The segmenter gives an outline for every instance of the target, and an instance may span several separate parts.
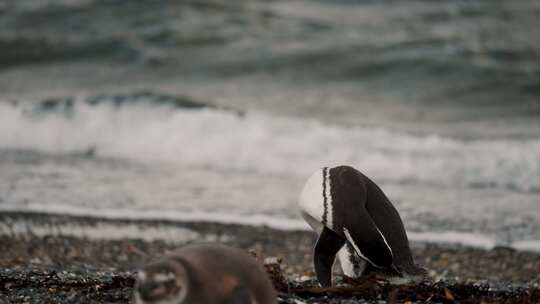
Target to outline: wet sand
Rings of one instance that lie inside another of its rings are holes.
[[[431,282],[415,286],[399,287],[376,283],[369,286],[369,292],[346,293],[333,291],[318,293],[294,291],[299,288],[313,287],[313,281],[298,282],[299,277],[312,275],[312,249],[315,239],[313,233],[305,231],[282,231],[268,228],[215,223],[191,222],[110,220],[58,215],[53,216],[33,213],[1,212],[0,220],[0,302],[15,303],[130,303],[134,272],[149,257],[159,255],[183,244],[194,242],[220,242],[255,252],[260,257],[277,257],[282,259],[281,270],[291,289],[281,294],[280,303],[294,303],[293,299],[301,299],[307,303],[345,303],[349,300],[375,302],[399,302],[404,299],[412,299],[407,295],[414,295],[416,300],[427,300],[422,295],[433,294],[431,300],[449,302],[462,300],[468,303],[495,303],[503,300],[509,303],[534,303],[540,299],[540,253],[520,251],[500,247],[488,250],[446,245],[411,243],[416,262],[427,268]],[[114,234],[114,230],[128,232],[125,238],[118,233]],[[342,281],[336,266],[336,282]],[[74,227],[84,227],[78,231]]]

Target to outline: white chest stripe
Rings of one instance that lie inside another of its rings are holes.
[[[329,168],[326,168],[326,170],[323,170],[323,174],[326,174],[323,178],[325,184],[323,188],[324,188],[325,207],[325,214],[326,226],[331,229],[333,229],[333,204],[331,192],[330,170]]]

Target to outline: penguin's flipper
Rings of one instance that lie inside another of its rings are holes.
[[[324,227],[317,241],[314,253],[314,263],[316,274],[321,286],[326,287],[331,286],[332,280],[332,268],[337,253],[340,249],[345,244],[345,240],[335,232],[326,227]]]
[[[393,268],[393,255],[392,250],[385,238],[365,209],[363,207],[359,212],[355,212],[353,216],[349,217],[349,220],[344,223],[343,228],[343,233],[347,240],[354,248],[357,254],[374,266],[380,268]]]

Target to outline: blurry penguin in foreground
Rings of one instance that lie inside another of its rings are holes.
[[[384,274],[394,283],[422,280],[425,275],[425,270],[414,264],[407,236],[401,219],[397,211],[383,192],[374,182],[357,170],[347,165],[331,168],[326,167],[316,171],[307,181],[301,193],[299,203],[303,217],[319,236],[314,250],[314,264],[318,280],[322,286],[331,286],[332,267],[337,253],[344,274],[351,277],[358,277],[374,271]]]
[[[269,304],[276,304],[276,294],[264,268],[252,257],[241,250],[221,245],[202,244],[198,245],[188,245],[152,261],[139,270],[134,290],[135,303],[140,304]]]

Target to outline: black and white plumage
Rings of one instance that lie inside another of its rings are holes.
[[[272,284],[262,265],[244,251],[226,246],[213,244],[199,244],[186,246],[148,263],[138,271],[134,292],[134,302],[140,304],[276,304],[276,295]]]
[[[314,252],[314,264],[319,282],[324,286],[330,286],[332,267],[337,253],[344,274],[351,277],[358,277],[369,272],[374,269],[378,269],[395,277],[417,277],[423,275],[423,269],[414,264],[407,237],[402,221],[397,211],[381,189],[374,182],[357,170],[347,165],[331,168],[326,167],[316,171],[307,181],[301,193],[299,203],[302,215],[308,223],[319,235]]]

